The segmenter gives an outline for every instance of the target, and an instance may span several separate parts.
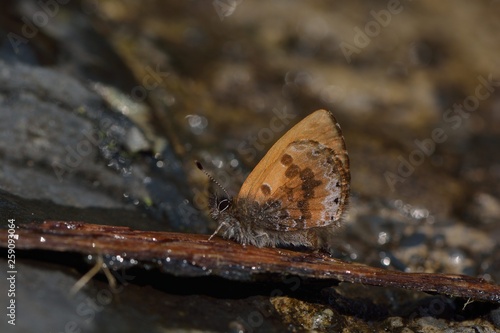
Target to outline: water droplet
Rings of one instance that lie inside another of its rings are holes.
[[[378,243],[381,245],[386,244],[388,242],[389,238],[388,234],[385,232],[380,232],[378,235]]]

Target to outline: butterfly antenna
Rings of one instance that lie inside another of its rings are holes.
[[[196,160],[195,163],[198,169],[200,170],[214,183],[225,193],[228,199],[230,198],[229,194],[228,193],[224,187],[210,174],[205,170],[200,162]]]

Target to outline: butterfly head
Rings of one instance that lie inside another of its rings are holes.
[[[201,171],[205,173],[210,180],[215,184],[224,192],[224,196],[219,196],[215,193],[210,196],[210,214],[213,219],[219,223],[218,227],[209,239],[210,239],[216,234],[220,232],[224,235],[228,237],[232,237],[239,229],[240,224],[239,224],[238,220],[234,217],[233,210],[234,203],[233,200],[223,186],[212,177],[203,167],[200,162],[196,161],[196,165]]]
[[[214,233],[210,236],[210,240],[214,235],[218,234],[226,238],[232,238],[241,239],[242,234],[241,225],[234,208],[235,204],[231,198],[225,197],[219,197],[213,194],[210,201],[210,214],[213,219],[218,222],[218,226]]]
[[[223,197],[221,198],[216,195],[213,195],[210,201],[210,213],[212,218],[217,221],[222,217],[228,213],[231,208],[232,204],[232,200],[231,198]]]

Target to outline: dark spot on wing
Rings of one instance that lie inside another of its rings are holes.
[[[309,168],[306,168],[300,172],[300,176],[302,181],[303,181],[302,185],[302,189],[304,192],[304,198],[313,198],[314,196],[314,188],[319,186],[323,183],[319,180],[314,179],[314,175],[313,171]]]
[[[307,200],[299,200],[297,203],[297,207],[298,207],[301,213],[300,221],[311,219],[312,215],[309,208],[309,201]],[[304,225],[304,224],[302,221],[302,229]]]
[[[293,158],[288,154],[284,154],[281,159],[280,161],[282,165],[286,166],[290,165],[293,161]]]
[[[307,181],[312,179],[314,178],[314,174],[312,170],[309,168],[305,168],[304,170],[300,171],[300,177],[303,181]]]
[[[261,185],[260,189],[265,196],[269,196],[271,193],[271,188],[268,184],[265,184]]]
[[[300,168],[295,164],[293,164],[289,166],[285,172],[285,176],[288,178],[293,178],[299,174],[300,170]]]

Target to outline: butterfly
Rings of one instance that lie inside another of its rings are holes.
[[[236,198],[230,198],[225,189],[226,197],[215,197],[212,203],[211,216],[220,224],[210,238],[217,234],[244,244],[251,244],[259,247],[286,245],[319,248],[324,246],[330,234],[334,233],[342,225],[342,219],[349,200],[350,182],[349,158],[340,126],[332,114],[325,110],[317,110],[295,125],[274,144],[245,180]],[[204,169],[197,161],[197,168]]]

